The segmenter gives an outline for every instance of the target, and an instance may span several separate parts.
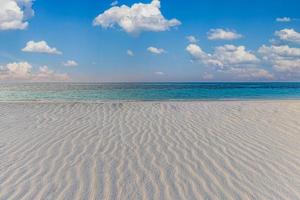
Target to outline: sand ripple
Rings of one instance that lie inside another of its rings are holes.
[[[0,103],[0,200],[45,199],[95,200],[106,199],[152,199],[156,200],[197,199],[300,199],[300,101],[237,102],[146,102],[104,103]]]

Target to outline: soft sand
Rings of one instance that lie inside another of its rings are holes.
[[[0,200],[14,199],[18,200],[53,199],[75,200],[96,199],[153,199],[157,200],[198,199],[300,199],[300,101],[268,101],[246,102],[233,101],[229,102],[152,102],[96,103],[0,103]]]

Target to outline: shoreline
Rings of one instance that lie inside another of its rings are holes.
[[[277,102],[275,101],[282,102],[300,102],[300,98],[298,99],[299,98],[295,99],[230,99],[210,100],[190,100],[186,99],[180,100],[177,99],[173,100],[86,100],[56,100],[28,100],[5,101],[1,101],[0,99],[0,104],[7,103],[63,103],[61,104],[68,103],[77,103],[90,104],[88,103],[95,104],[99,104],[108,103],[106,104],[113,103],[197,103],[204,102],[202,103],[216,102],[214,103],[221,102]]]

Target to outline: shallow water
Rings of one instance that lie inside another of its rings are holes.
[[[130,100],[128,101],[143,100],[147,101],[156,100],[239,100],[272,99],[300,99],[300,82],[296,83],[0,83],[0,101],[25,101],[48,100],[77,101],[95,101],[118,100]]]

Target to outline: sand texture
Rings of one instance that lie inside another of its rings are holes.
[[[155,200],[200,199],[300,199],[300,101],[223,101],[218,102],[168,102],[78,103],[0,102],[0,200],[100,200],[104,199],[117,200],[151,199]]]

